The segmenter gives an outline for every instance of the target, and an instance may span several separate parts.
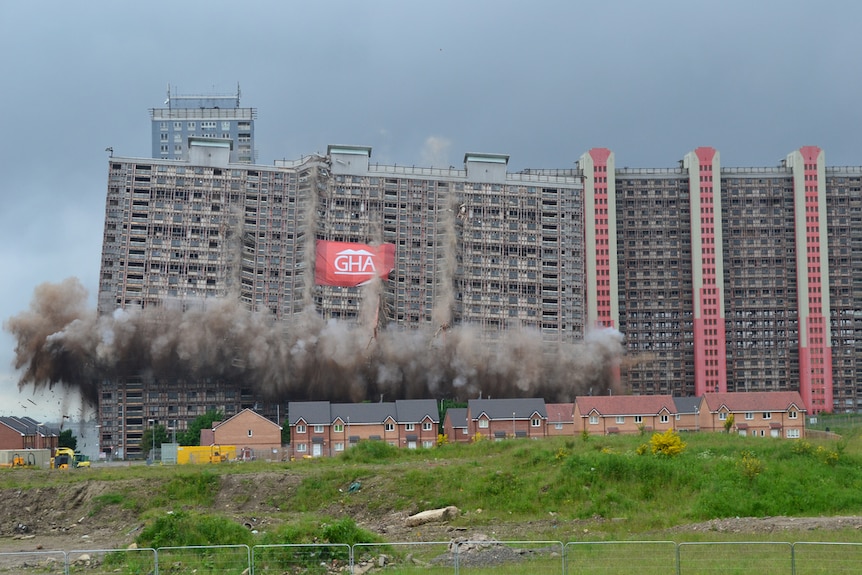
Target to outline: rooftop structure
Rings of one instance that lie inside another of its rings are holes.
[[[253,108],[241,108],[240,103],[240,89],[238,84],[236,95],[179,95],[172,91],[169,84],[164,107],[151,109],[152,157],[162,159],[189,159],[189,139],[196,137],[227,140],[232,142],[231,161],[241,163],[253,163],[255,158],[254,135],[254,121],[258,112]]]

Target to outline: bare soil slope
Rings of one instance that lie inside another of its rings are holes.
[[[94,479],[53,487],[28,489],[0,488],[0,552],[48,550],[122,549],[133,543],[144,525],[136,510],[122,504],[104,504],[98,497],[118,493],[148,493],[154,486],[144,479],[102,481]],[[329,511],[332,516],[350,515],[361,526],[377,533],[389,541],[445,541],[480,533],[501,540],[535,540],[535,533],[555,532],[563,542],[595,537],[596,522],[561,521],[554,516],[524,523],[483,524],[478,528],[469,530],[444,523],[408,527],[405,522],[408,515],[421,509],[398,512],[387,510],[374,513],[369,507],[353,504],[349,501],[335,502]],[[299,479],[284,471],[273,471],[220,476],[220,488],[212,508],[198,510],[222,514],[252,529],[263,532],[281,522],[284,516],[277,506],[299,485]],[[674,527],[665,532],[670,536],[675,532],[691,531],[740,533],[797,532],[812,530],[862,529],[862,516],[806,518],[783,517],[718,519],[701,523]],[[363,484],[363,490],[380,491],[375,497],[386,497],[385,486],[372,483]],[[478,511],[464,510],[469,515]]]

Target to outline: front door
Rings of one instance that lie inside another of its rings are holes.
[[[318,457],[322,455],[322,445],[317,443],[314,443],[312,447],[312,456],[314,457]]]

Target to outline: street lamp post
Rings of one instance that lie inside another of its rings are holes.
[[[155,421],[154,419],[148,419],[148,423],[150,424],[150,428],[152,437],[152,449],[150,458],[154,463],[155,453],[155,429],[154,425]]]
[[[515,422],[516,414],[514,411],[512,416],[513,430],[513,438],[516,437],[516,424]]]
[[[45,448],[44,441],[44,435],[41,431],[40,428],[46,424],[43,422],[38,422],[36,425],[36,449]]]

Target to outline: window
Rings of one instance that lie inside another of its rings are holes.
[[[423,448],[428,449],[434,447],[434,441],[424,440],[422,444]]]
[[[247,431],[247,435],[248,437],[252,437],[253,435],[253,431],[252,429],[248,429]]]
[[[221,129],[224,131],[229,131],[230,129],[230,122],[228,121],[222,121],[221,124]]]
[[[788,415],[788,418],[791,419],[797,419],[797,411],[790,411]]]
[[[763,415],[763,419],[771,419],[771,412],[764,412]]]
[[[541,425],[541,419],[537,417],[531,419],[531,426],[534,427],[540,427]]]
[[[415,425],[412,423],[407,423],[409,424],[405,424],[405,431],[414,431]]]
[[[633,417],[636,424],[641,424],[642,422],[642,416],[638,415]]]
[[[190,131],[194,131],[196,128],[196,123],[194,122],[188,122],[187,125],[187,129]]]
[[[752,420],[754,419],[753,412],[746,412],[744,416],[745,420]]]
[[[304,443],[298,443],[296,449],[298,453],[305,453],[307,450],[307,445]]]
[[[306,426],[301,424],[298,424],[296,427],[296,433],[302,434],[306,433]]]
[[[342,433],[344,430],[344,425],[342,424],[334,424],[333,429],[334,432],[338,433]]]
[[[800,430],[798,429],[794,429],[788,428],[786,431],[786,437],[789,438],[799,438],[800,436]]]
[[[314,429],[314,433],[323,433],[324,429],[324,426],[322,425],[315,425],[313,429]]]
[[[385,424],[384,428],[386,432],[393,432],[395,427],[393,423],[385,423]]]
[[[488,420],[483,418],[484,419],[480,419],[478,423],[478,427],[484,429],[488,428],[489,424]]]
[[[615,423],[618,424],[624,424],[625,422],[625,416],[616,416],[615,419]]]
[[[554,425],[554,429],[558,430],[562,430],[563,428],[563,424],[561,423],[555,423]]]
[[[664,423],[665,424],[669,422],[669,416],[666,414],[661,414],[660,417],[660,423]]]
[[[432,423],[430,422],[423,422],[422,426],[422,430],[425,431],[431,431],[432,429]]]
[[[727,419],[727,413],[725,412],[720,412],[719,415],[719,420],[724,421]]]
[[[342,442],[336,442],[334,447],[336,452],[340,452],[344,450],[344,443]]]
[[[599,423],[599,419],[597,415],[590,415],[589,420],[590,425],[595,425]]]

